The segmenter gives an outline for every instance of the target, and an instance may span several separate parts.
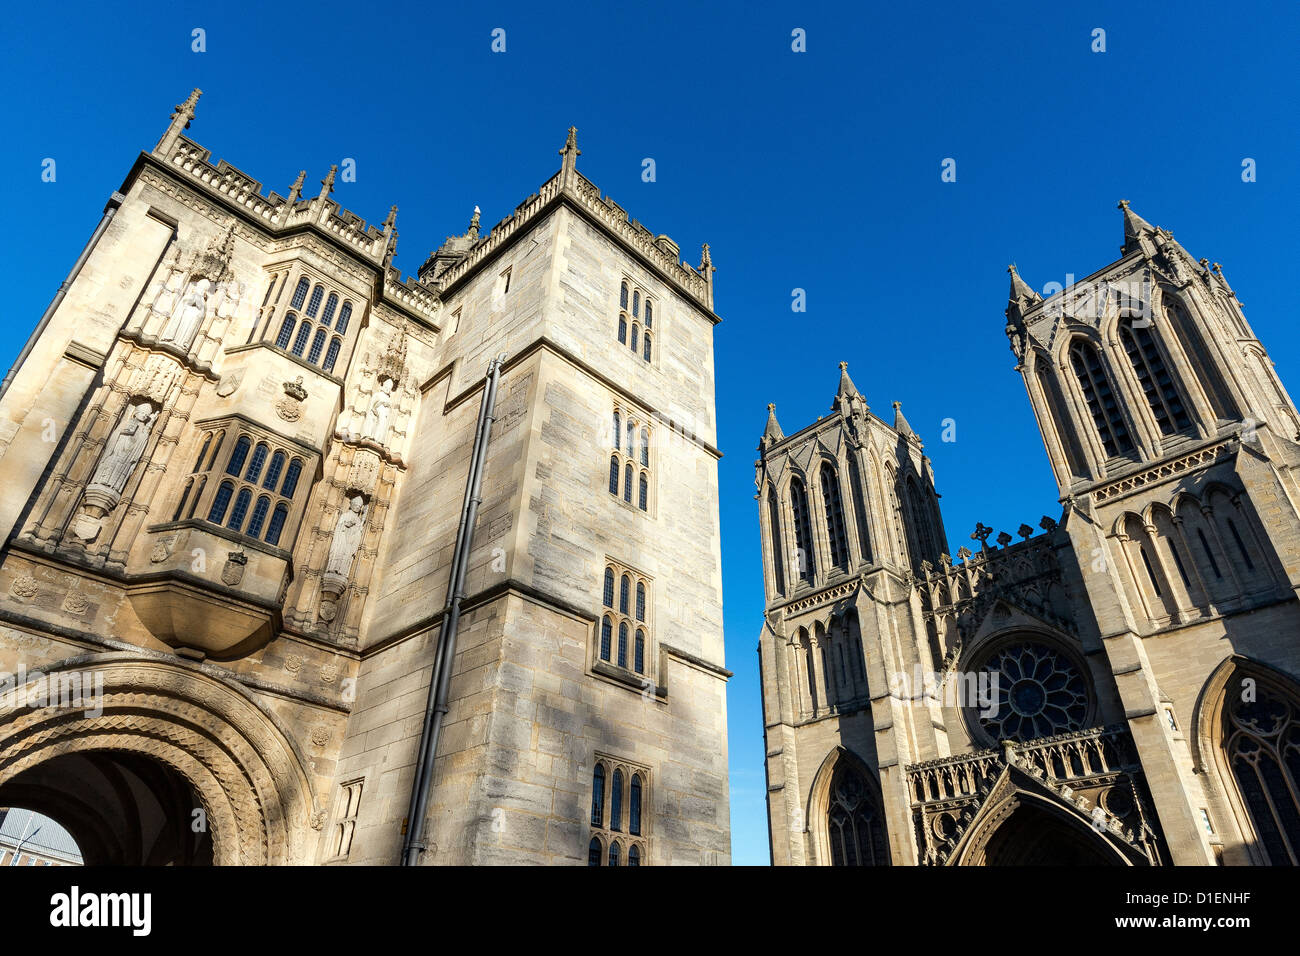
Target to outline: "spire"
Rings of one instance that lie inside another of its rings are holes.
[[[395,225],[396,216],[398,209],[397,205],[392,205],[388,214],[384,222],[384,227],[383,231],[386,235],[392,232]]]
[[[467,234],[468,238],[477,239],[479,235],[480,223],[480,218],[481,214],[479,206],[475,205]]]
[[[697,271],[705,280],[706,304],[708,308],[713,309],[713,274],[716,270],[712,263],[710,248],[708,243],[702,244],[701,261]]]
[[[1156,229],[1130,209],[1130,202],[1125,199],[1118,203],[1117,208],[1123,211],[1124,235],[1124,243],[1121,251],[1125,253],[1131,251],[1135,244],[1145,235],[1152,235],[1156,234]]]
[[[168,128],[154,150],[154,154],[165,155],[170,151],[183,131],[189,128],[190,122],[194,119],[196,106],[202,92],[199,88],[195,88],[183,103],[176,106],[170,120]]]
[[[785,436],[777,420],[775,413],[775,407],[774,403],[769,403],[767,407],[769,412],[768,418],[760,447],[764,447],[769,444],[781,441]]]
[[[335,178],[338,169],[337,165],[331,165],[330,169],[325,179],[321,180],[322,190],[318,198],[325,201],[333,191]]]
[[[305,179],[306,171],[301,169],[290,190],[286,205],[291,207],[300,199],[303,184]]]
[[[576,126],[571,126],[568,131],[564,147],[558,152],[562,157],[562,181],[567,182],[572,174],[576,169],[576,158],[582,154],[576,143]]]
[[[892,404],[896,414],[895,415],[894,429],[901,435],[908,438],[915,438],[916,436],[907,420],[904,416],[901,409],[901,403],[895,400]]]
[[[837,394],[837,400],[842,399],[851,399],[862,396],[851,379],[847,370],[847,362],[842,361],[838,364],[841,372]]]
[[[1020,277],[1016,265],[1012,264],[1006,268],[1011,277],[1010,282],[1009,303],[1021,304],[1025,301],[1034,302],[1041,301],[1041,296]]]

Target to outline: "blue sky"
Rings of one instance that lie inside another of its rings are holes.
[[[173,107],[196,85],[206,91],[189,136],[283,195],[301,167],[310,191],[343,156],[357,160],[357,182],[338,184],[334,198],[373,223],[399,204],[399,267],[409,273],[480,204],[485,225],[497,222],[555,171],[566,128],[579,127],[580,169],[653,231],[670,233],[692,262],[706,240],[716,263],[716,358],[727,648],[734,862],[768,862],[756,647],[763,603],[752,463],[770,400],[788,433],[828,411],[842,359],[878,415],[898,399],[933,459],[953,553],[979,520],[1007,532],[1060,510],[1041,443],[1003,332],[1009,261],[1033,287],[1089,274],[1118,255],[1121,197],[1148,221],[1171,229],[1193,255],[1220,262],[1285,381],[1300,389],[1296,310],[1284,291],[1296,278],[1299,72],[1294,69],[1297,4],[1121,4],[883,5],[789,3],[704,5],[523,4],[360,6],[329,1],[280,11],[255,5],[62,5],[56,22],[30,4],[9,11],[0,59],[7,147],[0,151],[0,178],[11,223],[0,240],[10,291],[0,330],[0,364],[10,364],[139,151],[155,144]],[[792,289],[806,289],[808,312],[791,313]],[[191,52],[191,29],[206,29],[207,53]],[[942,419],[956,419],[956,442],[939,441]],[[940,182],[943,159],[956,159],[957,182]],[[57,160],[57,181],[40,181],[44,158]],[[506,52],[490,51],[492,29],[506,30]],[[793,29],[806,30],[807,53],[791,51]],[[1257,182],[1242,182],[1242,159],[1256,160]],[[656,182],[641,181],[642,159],[656,160]],[[1093,29],[1106,30],[1106,52],[1091,52]]]

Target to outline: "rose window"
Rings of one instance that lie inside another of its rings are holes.
[[[1025,741],[1083,729],[1088,712],[1089,698],[1087,685],[1081,672],[1065,655],[1043,644],[1020,643],[1000,648],[987,658],[982,668],[979,705],[975,709],[980,726],[995,739]]]

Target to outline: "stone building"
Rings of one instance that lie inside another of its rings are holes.
[[[771,408],[756,464],[767,604],[760,649],[772,859],[776,864],[977,865],[1044,863],[1235,865],[1300,863],[1300,605],[1299,416],[1219,266],[1194,260],[1169,232],[1146,223],[1124,204],[1122,256],[1101,270],[1043,299],[1012,270],[1006,329],[1060,490],[1061,516],[996,535],[981,523],[955,559],[949,554],[930,461],[897,404],[892,424],[873,414],[843,365],[831,414],[787,436]]]
[[[44,812],[71,832],[88,862],[261,864],[398,863],[728,864],[727,752],[713,368],[713,273],[707,245],[694,268],[668,236],[652,234],[576,170],[576,132],[570,129],[559,171],[494,227],[480,233],[479,212],[407,279],[394,268],[396,206],[378,228],[337,205],[332,168],[315,195],[304,194],[304,172],[282,197],[187,138],[199,90],[176,109],[158,146],[139,156],[5,382],[0,400],[0,677],[0,805]],[[447,697],[432,695],[434,663],[445,647],[454,650]],[[423,826],[408,827],[417,779],[428,784]],[[430,726],[440,727],[431,776],[418,773]],[[449,600],[453,569],[464,583]]]

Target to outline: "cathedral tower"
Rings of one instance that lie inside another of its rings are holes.
[[[891,429],[871,414],[844,372],[833,415],[786,437],[770,412],[757,471],[768,611],[760,644],[773,860],[789,864],[1253,864],[1300,862],[1296,748],[1300,741],[1300,652],[1295,643],[1300,532],[1294,465],[1300,458],[1300,419],[1218,265],[1194,261],[1167,231],[1150,226],[1122,202],[1124,239],[1119,260],[1044,300],[1012,269],[1006,328],[1057,479],[1063,512],[1010,535],[979,525],[955,561],[947,554],[928,463],[900,411]]]

